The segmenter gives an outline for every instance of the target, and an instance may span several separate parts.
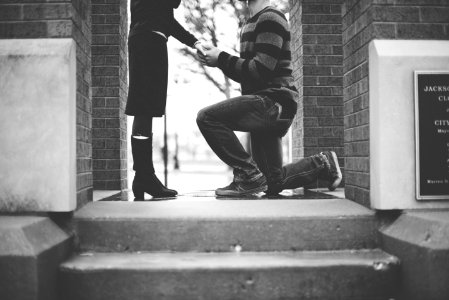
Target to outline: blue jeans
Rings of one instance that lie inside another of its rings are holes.
[[[265,175],[269,186],[277,186],[283,189],[290,189],[299,187],[310,183],[317,179],[324,167],[322,157],[318,154],[282,167],[282,148],[281,139],[287,132],[292,123],[293,119],[281,119],[282,107],[267,97],[256,95],[246,95],[229,99],[207,107],[198,112],[197,123],[199,128],[209,145],[219,158],[234,169],[234,182],[249,182],[254,181]],[[249,132],[251,137],[251,156],[243,147],[233,131]]]

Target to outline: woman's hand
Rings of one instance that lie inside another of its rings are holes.
[[[201,42],[199,41],[195,43],[194,47],[197,51],[197,54],[200,56],[205,56],[205,50]]]

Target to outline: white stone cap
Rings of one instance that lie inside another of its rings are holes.
[[[0,56],[6,56],[4,55],[13,56],[17,55],[24,56],[59,56],[64,53],[70,55],[72,51],[76,51],[72,44],[73,40],[70,38],[62,38],[60,39],[6,39],[0,40]]]

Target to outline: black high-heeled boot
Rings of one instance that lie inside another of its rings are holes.
[[[177,191],[165,187],[160,181],[155,174],[152,158],[152,137],[147,139],[138,139],[131,136],[131,144],[134,163],[133,169],[135,170],[135,175],[132,186],[133,193],[136,200],[144,200],[144,193],[150,194],[154,198],[163,198],[174,197],[177,195]]]

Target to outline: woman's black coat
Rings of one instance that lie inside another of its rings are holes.
[[[165,114],[167,91],[168,65],[166,38],[172,36],[181,42],[193,48],[197,39],[177,22],[172,11],[180,5],[180,0],[131,0],[131,24],[128,42],[129,68],[129,82],[128,99],[125,112],[128,115],[139,115],[153,117],[159,117]],[[165,37],[157,33],[155,31],[162,33]]]

